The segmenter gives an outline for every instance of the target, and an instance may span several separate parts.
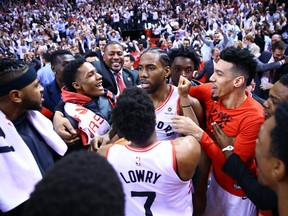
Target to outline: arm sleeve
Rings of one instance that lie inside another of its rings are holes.
[[[213,44],[213,42],[208,40],[204,37],[203,38],[202,34],[200,34],[200,37],[203,42],[204,43],[208,46],[211,47]]]
[[[257,70],[256,68],[257,72],[259,72],[266,71],[276,69],[281,67],[281,65],[280,61],[269,63],[263,63],[258,59],[257,58],[255,59],[257,62]]]
[[[243,189],[247,196],[257,207],[258,208],[262,210],[266,210],[277,209],[277,196],[274,191],[270,189],[259,184],[256,176],[252,174],[241,160],[239,156],[238,155],[234,153],[227,159],[222,168],[223,171],[236,180],[241,187]]]
[[[234,146],[234,152],[238,154],[241,159],[246,165],[251,166],[251,159],[255,158],[255,148],[257,136],[260,127],[263,122],[262,119],[259,119],[258,116],[254,117],[250,115],[246,119],[242,120],[243,122],[239,127],[239,132],[235,139]],[[220,148],[218,146],[209,136],[205,131],[201,138],[200,142],[202,147],[206,153],[212,161],[214,166],[222,167],[226,159]],[[226,133],[228,131],[223,131]],[[217,158],[214,156],[217,155]]]
[[[208,94],[206,93],[211,91],[211,84],[209,83],[205,83],[207,84],[203,84],[198,86],[191,86],[189,90],[189,95],[198,99],[201,103],[205,103],[207,100],[208,102],[211,97],[211,94]]]
[[[228,38],[226,33],[224,33],[223,36],[223,43],[222,47],[223,49],[227,46],[229,38],[228,40]]]
[[[201,138],[200,142],[201,146],[210,159],[213,161],[213,165],[215,166],[222,167],[226,159],[224,155],[221,150],[209,136],[206,132],[204,132]],[[215,155],[217,155],[217,158],[215,158]]]
[[[54,112],[57,111],[62,112],[64,115],[65,110],[64,112],[64,106],[65,104],[62,99],[61,99],[57,105],[55,107]]]

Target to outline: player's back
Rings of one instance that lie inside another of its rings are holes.
[[[126,197],[126,207],[125,205],[126,216],[145,215],[157,215],[162,216],[173,215],[187,215],[191,216],[193,211],[191,189],[192,185],[192,181],[182,181],[176,173],[176,159],[173,141],[159,141],[144,148],[137,148],[130,145],[115,145],[111,146],[107,154],[107,159],[113,166],[122,182],[122,183]]]

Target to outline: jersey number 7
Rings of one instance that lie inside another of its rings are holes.
[[[154,192],[143,192],[131,191],[131,196],[134,197],[147,197],[147,199],[145,203],[144,202],[145,216],[153,216],[151,209],[151,207],[155,199],[156,195],[156,193]]]

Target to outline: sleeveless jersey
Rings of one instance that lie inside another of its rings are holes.
[[[179,102],[180,101],[177,87],[170,85],[170,90],[168,95],[164,102],[155,109],[156,119],[156,127],[155,127],[158,141],[159,140],[173,140],[178,137],[182,135],[173,131],[171,118],[176,115],[179,115],[180,111]]]
[[[191,191],[192,189],[192,181],[182,181],[176,173],[176,161],[174,145],[174,141],[158,141],[145,148],[139,148],[128,145],[112,145],[107,152],[106,156],[108,161],[110,162],[116,171],[122,183],[125,195],[125,216],[143,216],[148,215],[167,216],[172,215],[191,216],[193,212]]]

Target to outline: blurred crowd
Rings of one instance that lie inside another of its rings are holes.
[[[271,49],[271,38],[274,33],[280,35],[285,43],[288,44],[287,5],[282,1],[254,1],[250,0],[202,1],[198,0],[192,1],[184,0],[180,1],[146,0],[127,1],[121,0],[104,1],[78,0],[74,1],[60,0],[37,0],[24,1],[2,1],[0,9],[0,57],[11,57],[25,60],[25,54],[34,55],[40,58],[45,53],[60,49],[70,50],[74,54],[84,54],[90,50],[94,51],[100,48],[99,44],[100,38],[106,38],[111,41],[118,41],[124,46],[127,52],[139,52],[150,46],[158,46],[164,49],[178,48],[182,43],[197,49],[205,62],[211,59],[211,48],[205,44],[199,35],[200,30],[205,38],[216,43],[226,38],[225,43],[221,48],[233,45],[245,47],[249,45],[246,39],[248,35],[249,41],[258,46],[251,49],[256,56],[265,50]],[[136,38],[134,34],[123,37],[123,32],[137,30],[142,37]],[[214,33],[219,33],[216,39]]]

